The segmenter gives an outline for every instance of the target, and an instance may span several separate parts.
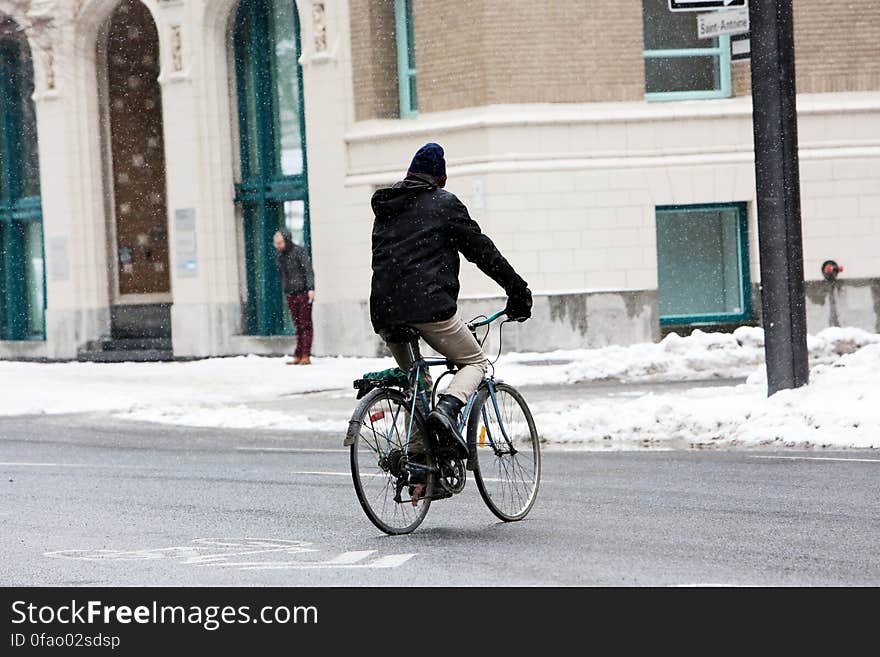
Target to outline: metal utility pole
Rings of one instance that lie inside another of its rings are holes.
[[[749,0],[754,139],[760,264],[762,287],[762,308],[769,396],[782,389],[798,387],[808,383],[809,369],[807,348],[798,156],[792,0]]]

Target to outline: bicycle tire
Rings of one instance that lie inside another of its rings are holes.
[[[351,422],[361,424],[350,449],[351,470],[354,487],[362,509],[373,524],[382,531],[391,535],[407,534],[416,529],[421,523],[429,510],[434,486],[434,478],[428,475],[426,491],[416,507],[412,507],[408,497],[399,502],[394,500],[398,479],[395,468],[387,469],[379,459],[388,458],[394,449],[403,452],[410,414],[404,395],[397,390],[378,388],[367,394],[361,401],[352,416]],[[422,415],[417,412],[414,419],[414,431],[421,429],[427,438]],[[431,450],[425,452],[427,466],[431,466],[433,462]]]
[[[504,422],[508,435],[514,433],[511,439],[520,447],[516,454],[498,454],[494,448],[494,440],[504,441],[498,423],[498,415],[490,399],[488,386],[483,386],[478,392],[468,420],[468,444],[477,456],[477,465],[474,471],[474,477],[483,500],[492,513],[502,520],[509,522],[521,520],[530,512],[537,498],[541,473],[540,439],[530,409],[521,394],[511,386],[503,383],[496,383],[495,388],[500,413],[509,415]],[[490,427],[483,433],[486,424],[483,412],[485,408]],[[514,475],[523,475],[522,481],[510,482]],[[514,418],[514,404],[521,416]],[[530,463],[525,460],[525,455],[531,454]]]

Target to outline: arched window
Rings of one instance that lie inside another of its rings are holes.
[[[44,339],[45,291],[42,220],[35,111],[32,97],[34,90],[33,68],[28,44],[19,26],[9,19],[0,21],[0,340]]]
[[[242,0],[237,11],[234,38],[234,51],[237,82],[241,167],[241,180],[236,186],[236,200],[242,207],[248,291],[248,330],[253,336],[289,333],[293,330],[286,314],[274,259],[273,235],[281,227],[289,228],[297,242],[310,249],[309,218],[301,69],[299,65],[300,35],[297,8],[293,0]]]

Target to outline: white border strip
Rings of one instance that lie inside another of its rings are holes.
[[[819,461],[844,461],[864,463],[873,463],[880,464],[880,459],[866,459],[854,458],[832,457],[817,457],[795,456],[751,456],[750,458],[758,459],[779,460],[796,460]]]

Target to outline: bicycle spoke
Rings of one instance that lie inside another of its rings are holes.
[[[361,504],[370,519],[381,529],[387,533],[404,533],[412,530],[419,524],[427,511],[430,501],[426,500],[413,507],[408,496],[404,495],[406,488],[401,491],[401,502],[396,501],[399,476],[405,476],[402,463],[407,446],[410,411],[398,393],[381,391],[363,411],[360,422],[361,432],[352,449],[352,467],[355,478],[355,484]]]
[[[483,446],[477,445],[477,453],[480,466],[477,476],[477,481],[481,493],[491,509],[504,519],[509,520],[522,518],[532,506],[537,492],[539,472],[537,435],[529,421],[521,401],[509,387],[502,384],[497,387],[494,404],[490,395],[484,395],[478,414],[477,431]],[[485,479],[482,474],[495,475]]]

